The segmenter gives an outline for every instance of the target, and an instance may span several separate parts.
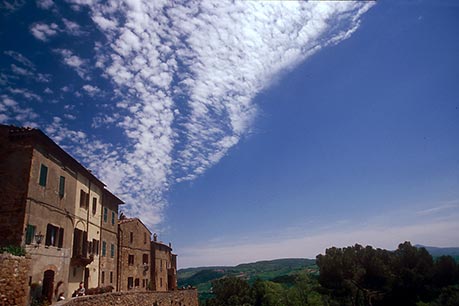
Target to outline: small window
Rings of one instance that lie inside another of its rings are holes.
[[[112,211],[111,216],[111,224],[114,225],[115,225],[115,212]]]
[[[81,188],[80,193],[80,207],[83,208],[87,209],[89,205],[89,193],[87,193],[83,190]]]
[[[132,289],[133,287],[133,279],[134,281],[133,277],[128,277],[128,289]]]
[[[133,232],[130,232],[130,243],[133,243]]]
[[[163,263],[161,258],[160,260],[160,272],[164,271],[163,270]]]
[[[106,272],[102,271],[101,276],[101,283],[103,284],[105,281],[105,273]]]
[[[136,278],[135,281],[135,287],[139,287],[140,284],[139,279],[140,278]]]
[[[92,206],[92,214],[95,215],[97,211],[97,198],[95,197],[93,197]]]
[[[144,278],[142,281],[142,287],[144,288],[146,285],[146,281]]]
[[[113,283],[113,273],[114,272],[110,271],[110,283]]]
[[[144,231],[144,244],[148,243],[147,242],[147,235]]]
[[[104,206],[103,213],[103,218],[104,222],[107,222],[108,218],[108,209],[105,207]]]
[[[130,265],[134,265],[134,255],[128,255],[128,264]]]
[[[26,233],[26,239],[25,243],[27,244],[31,244],[32,243],[35,236],[36,227],[33,225],[27,224]]]
[[[144,264],[148,264],[148,254],[143,254],[143,261],[142,259],[143,263]]]
[[[60,198],[63,198],[65,193],[65,178],[64,176],[60,176],[59,183],[59,194]]]
[[[96,255],[99,255],[99,241],[95,239],[93,239],[92,244],[92,253]]]
[[[64,229],[51,225],[53,224],[48,224],[47,227],[46,237],[45,244],[47,246],[57,246],[58,248],[62,248],[63,244]]]
[[[160,278],[160,287],[164,286],[163,285],[162,278]]]
[[[110,253],[111,258],[114,258],[115,252],[115,245],[113,244],[111,244],[111,248]]]
[[[45,187],[47,182],[48,167],[42,164],[41,164],[39,180],[39,185]]]
[[[106,241],[102,241],[102,256],[105,257],[106,255]]]

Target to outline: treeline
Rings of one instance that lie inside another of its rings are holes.
[[[251,284],[241,278],[229,277],[220,279],[213,282],[213,297],[201,303],[206,306],[266,306],[339,305],[368,305],[375,306],[384,305],[455,306],[459,305],[459,272],[457,262],[451,256],[442,256],[435,259],[423,248],[415,248],[408,242],[399,245],[397,250],[391,251],[358,245],[344,248],[329,248],[324,255],[317,255],[317,264],[320,270],[319,276],[314,276],[303,274],[283,278],[279,278],[275,281],[267,281],[257,280]]]

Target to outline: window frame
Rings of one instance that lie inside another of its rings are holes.
[[[48,167],[42,163],[41,163],[39,175],[39,182],[38,182],[40,186],[45,187],[46,187],[47,183],[48,173]]]

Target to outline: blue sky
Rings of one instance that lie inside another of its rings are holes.
[[[219,265],[285,257],[313,257],[330,246],[344,246],[358,243],[393,249],[402,241],[439,246],[457,246],[459,225],[459,103],[459,5],[453,1],[307,2],[230,2],[108,1],[75,0],[45,1],[2,1],[0,27],[0,123],[39,127],[100,177],[112,191],[128,203],[122,209],[128,216],[138,216],[166,242],[172,241],[180,266]]]

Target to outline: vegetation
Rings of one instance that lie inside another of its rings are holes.
[[[15,246],[11,245],[9,246],[1,247],[0,249],[0,253],[5,253],[3,252],[9,253],[16,256],[25,256],[26,254],[26,253],[25,249],[19,246]]]
[[[242,279],[253,285],[256,279],[265,280],[273,280],[279,283],[288,282],[286,279],[292,279],[295,275],[307,269],[313,273],[318,273],[318,268],[315,264],[315,260],[309,259],[280,259],[269,261],[260,261],[255,263],[243,264],[233,267],[227,267],[223,266],[215,267],[206,267],[182,269],[178,271],[178,286],[183,287],[192,286],[198,289],[200,300],[206,300],[214,296],[212,292],[212,281],[229,277],[234,277]]]
[[[406,242],[399,245],[398,249],[394,251],[375,249],[370,246],[364,247],[357,244],[351,247],[341,248],[332,247],[326,250],[325,255],[317,255],[317,265],[321,273],[317,274],[304,272],[278,276],[269,280],[257,279],[251,282],[247,278],[232,276],[226,276],[212,281],[212,295],[201,304],[208,306],[260,306],[341,305],[364,306],[393,305],[422,306],[459,305],[459,270],[456,261],[450,256],[440,256],[434,259],[425,248],[417,248]]]

